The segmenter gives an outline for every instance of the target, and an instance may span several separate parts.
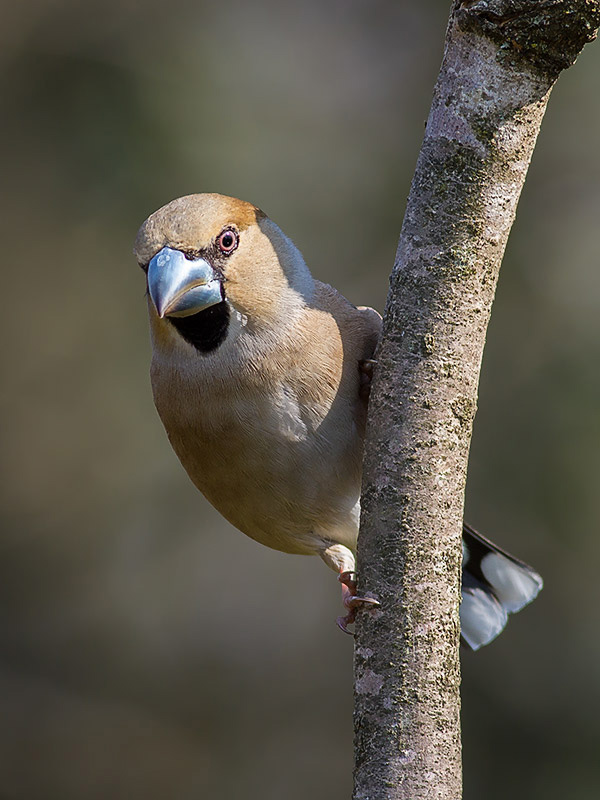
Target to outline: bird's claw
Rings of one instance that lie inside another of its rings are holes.
[[[337,624],[341,631],[351,636],[355,635],[353,631],[349,630],[347,626],[354,623],[355,619],[355,611],[343,616],[339,616],[336,620],[336,624]]]
[[[369,358],[367,359],[362,359],[359,363],[359,368],[361,372],[371,377],[372,377],[374,369],[378,362],[376,359]]]
[[[359,609],[367,609],[371,610],[380,606],[380,602],[373,598],[357,596],[356,593],[357,589],[356,576],[353,571],[345,571],[340,573],[338,579],[342,585],[342,592],[343,604],[348,610],[348,614],[338,617],[336,621],[339,628],[345,633],[350,635],[354,635],[352,631],[348,630],[347,626],[354,623],[356,618],[356,614]]]

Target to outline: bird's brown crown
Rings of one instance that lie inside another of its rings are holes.
[[[249,203],[238,199],[214,193],[204,193],[185,196],[175,199],[151,214],[139,229],[136,239],[134,251],[140,267],[147,265],[151,258],[165,246],[187,252],[198,251],[217,236],[225,224],[234,224],[239,231],[243,231],[266,216],[260,209]]]

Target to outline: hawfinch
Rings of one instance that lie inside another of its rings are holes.
[[[175,452],[194,484],[220,513],[239,530],[264,545],[289,553],[318,555],[340,575],[349,615],[338,620],[343,628],[352,620],[356,607],[377,601],[354,597],[353,573],[358,529],[362,455],[370,374],[381,328],[381,316],[371,308],[354,306],[333,288],[314,279],[295,245],[262,211],[249,203],[216,194],[197,194],[176,199],[154,213],[140,226],[134,252],[146,276],[153,357],[151,375],[155,404]],[[508,613],[517,611],[535,598],[543,584],[536,572],[464,525],[461,625],[464,641],[474,650],[494,639],[505,626]]]

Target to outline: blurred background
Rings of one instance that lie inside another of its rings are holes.
[[[2,315],[0,614],[0,798],[46,800],[239,798],[341,800],[350,796],[352,764],[352,640],[336,632],[341,593],[333,576],[318,560],[279,554],[259,546],[228,526],[194,489],[171,451],[151,401],[144,279],[131,254],[136,229],[148,214],[177,195],[212,190],[250,200],[264,209],[298,243],[315,275],[335,285],[354,302],[383,307],[405,203],[442,52],[449,0],[305,0],[301,3],[176,0],[31,0],[4,6],[0,42],[3,120]],[[600,796],[599,564],[600,336],[598,246],[600,211],[600,45],[594,44],[560,80],[553,94],[503,266],[484,362],[468,484],[467,517],[477,528],[539,568],[547,584],[537,603],[516,616],[493,646],[463,657],[465,799],[596,798]]]

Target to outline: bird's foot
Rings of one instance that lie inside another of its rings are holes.
[[[356,596],[357,587],[356,578],[354,571],[344,571],[339,574],[338,579],[342,585],[342,597],[344,606],[348,609],[348,614],[338,617],[336,621],[339,628],[345,633],[350,635],[354,635],[352,631],[348,630],[348,625],[355,623],[357,611],[361,609],[366,609],[371,610],[380,606],[380,602],[372,598]]]
[[[359,371],[360,375],[359,390],[361,397],[368,399],[369,397],[371,385],[373,377],[374,368],[378,362],[374,359],[365,359],[360,361],[359,362]]]

